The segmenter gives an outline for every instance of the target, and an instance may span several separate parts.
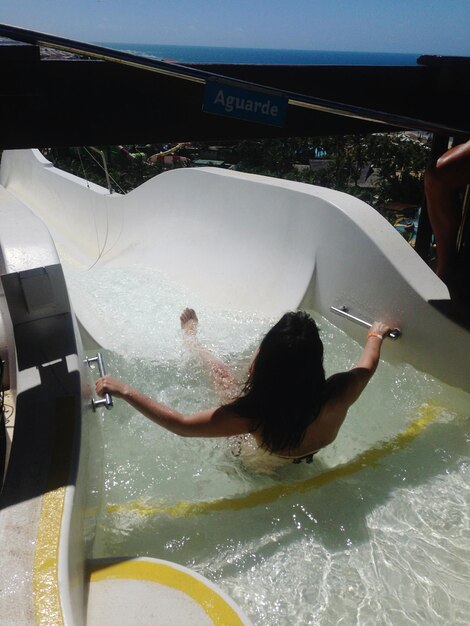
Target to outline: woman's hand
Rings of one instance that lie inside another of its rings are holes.
[[[370,333],[375,333],[379,335],[383,338],[384,338],[390,334],[391,330],[389,326],[382,322],[374,322],[371,327],[370,329]]]
[[[124,383],[107,375],[96,380],[96,392],[100,397],[104,397],[107,393],[119,398],[122,398],[126,393],[128,386]]]

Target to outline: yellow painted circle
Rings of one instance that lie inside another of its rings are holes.
[[[232,606],[212,587],[207,584],[200,578],[178,566],[157,560],[137,559],[131,559],[114,562],[106,562],[102,564],[92,564],[92,570],[90,576],[90,582],[96,582],[113,579],[127,580],[139,580],[157,583],[185,593],[197,603],[206,613],[216,626],[241,626],[245,624]]]

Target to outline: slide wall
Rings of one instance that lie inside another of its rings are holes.
[[[62,264],[86,271],[91,266],[154,268],[163,271],[172,279],[196,292],[214,305],[229,309],[264,312],[274,316],[298,307],[313,309],[359,340],[363,341],[364,329],[330,312],[330,306],[347,307],[350,313],[369,322],[380,319],[401,330],[403,334],[399,341],[387,343],[383,358],[405,361],[453,385],[470,390],[467,372],[470,349],[470,333],[446,318],[429,304],[429,300],[449,300],[448,290],[393,227],[372,208],[354,197],[316,186],[212,168],[174,170],[155,177],[127,195],[109,194],[107,190],[55,169],[38,151],[8,151],[3,154],[1,182],[7,190],[27,205],[46,224],[57,247]],[[104,320],[78,302],[72,302],[79,321],[95,340],[106,347],[108,329]]]
[[[46,226],[28,207],[12,194],[0,186],[0,357],[4,363],[3,390],[6,398],[8,426],[6,474],[0,480],[0,622],[11,626],[31,624],[80,626],[85,620],[85,547],[83,543],[83,487],[90,484],[88,453],[88,430],[92,416],[88,373],[84,367],[84,358],[76,321],[68,298],[66,284],[54,243]]]

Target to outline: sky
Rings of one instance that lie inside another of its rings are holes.
[[[470,56],[470,0],[0,0],[0,22],[87,42],[151,43],[162,44],[350,51],[377,52],[397,52]]]

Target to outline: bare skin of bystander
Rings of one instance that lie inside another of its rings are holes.
[[[458,200],[458,192],[470,183],[470,140],[452,148],[443,154],[437,161],[435,166],[427,170],[425,176],[425,190],[428,214],[435,239],[437,257],[436,274],[446,282],[456,256],[456,247],[457,237],[461,221],[461,212]]]

